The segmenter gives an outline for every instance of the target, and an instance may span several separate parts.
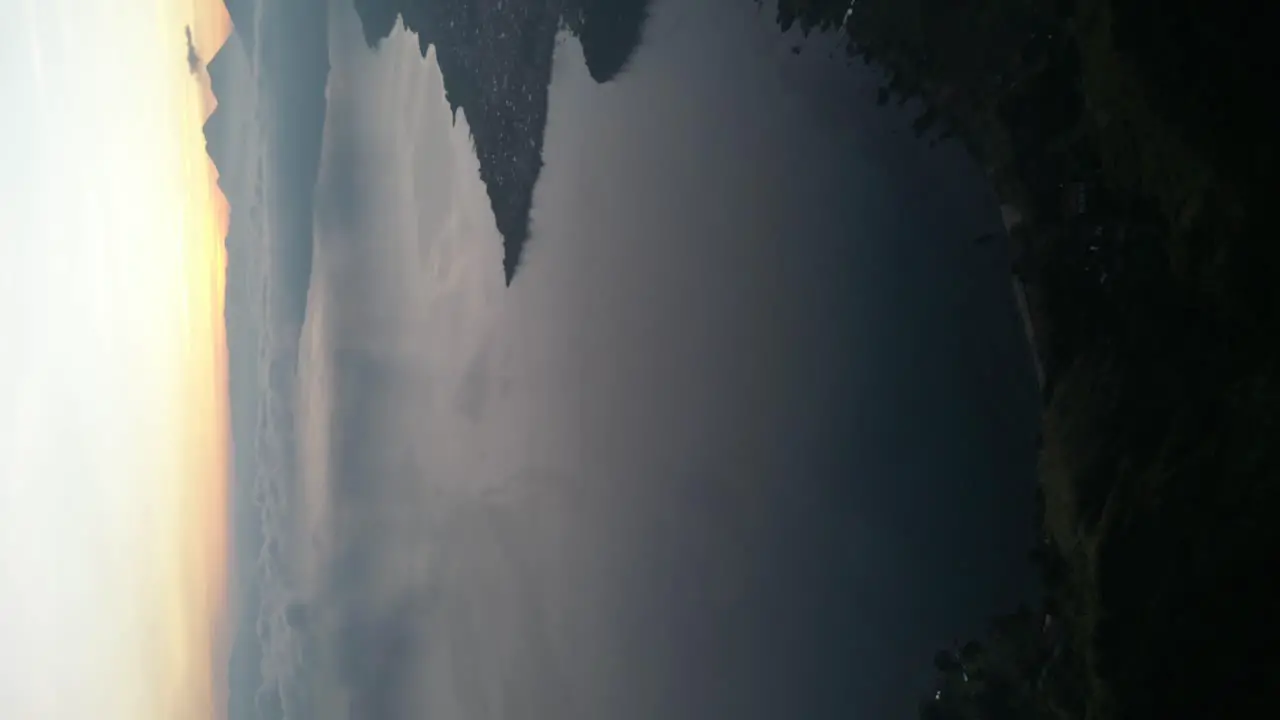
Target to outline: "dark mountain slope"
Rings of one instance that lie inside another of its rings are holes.
[[[648,16],[648,0],[577,0],[565,14],[565,24],[582,44],[584,58],[591,76],[600,84],[610,81],[624,70],[642,39],[643,29]]]
[[[256,19],[254,15],[254,0],[223,0],[231,18],[234,30],[241,38],[246,48],[252,48],[256,31]]]
[[[589,70],[596,82],[608,82],[624,70],[640,42],[649,0],[354,0],[367,40],[372,47],[390,34],[398,17],[417,35],[423,55],[434,44],[451,110],[464,109],[499,232],[504,239],[504,271],[508,286],[515,276],[528,235],[533,190],[541,169],[551,67],[557,31],[565,27],[580,38]]]

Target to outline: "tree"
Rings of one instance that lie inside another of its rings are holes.
[[[961,661],[957,653],[951,650],[942,650],[935,654],[934,663],[935,668],[940,672],[944,674],[958,671],[962,669]]]
[[[912,126],[913,131],[916,137],[921,137],[933,127],[938,118],[938,111],[932,106],[927,109],[913,121]]]

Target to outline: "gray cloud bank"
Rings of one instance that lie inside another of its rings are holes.
[[[261,381],[265,387],[258,416],[255,495],[262,531],[262,549],[256,564],[261,587],[256,633],[261,649],[261,680],[254,697],[254,712],[266,718],[399,717],[398,673],[416,673],[421,620],[431,605],[432,525],[423,522],[425,456],[404,443],[402,427],[421,425],[420,409],[432,406],[431,375],[456,375],[484,343],[455,342],[452,352],[429,353],[411,323],[425,320],[460,330],[458,313],[482,310],[501,285],[481,294],[447,293],[473,262],[474,228],[486,226],[487,202],[470,186],[471,202],[454,187],[469,175],[451,171],[461,161],[475,174],[464,124],[453,130],[437,76],[415,52],[401,52],[402,65],[392,76],[370,77],[371,53],[350,35],[352,16],[345,4],[335,3],[328,96],[315,207],[315,264],[307,287],[306,323],[293,334],[278,332],[263,342]],[[403,115],[368,113],[368,107],[394,107],[406,99]],[[440,453],[432,468],[447,471],[448,453]],[[430,177],[414,178],[413,167],[436,168]],[[425,279],[438,303],[421,294]],[[428,306],[430,318],[408,311]],[[475,401],[457,400],[478,413]],[[409,38],[398,43],[416,51]]]
[[[305,605],[298,603],[299,559],[311,555],[298,528],[306,525],[297,513],[297,357],[310,275],[313,169],[318,163],[327,58],[325,15],[315,16],[313,4],[297,0],[245,1],[230,3],[236,33],[208,67],[220,105],[205,128],[206,139],[232,210],[228,237],[227,322],[236,482],[232,488],[233,608],[237,623],[232,645],[229,711],[232,719],[306,717],[297,700],[287,695],[306,649],[293,629],[306,618]],[[307,136],[315,137],[308,162]]]

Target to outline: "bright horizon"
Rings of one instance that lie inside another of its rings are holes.
[[[0,358],[8,400],[0,414],[0,657],[0,716],[9,718],[216,719],[225,717],[227,608],[229,441],[224,301],[228,208],[205,150],[203,123],[213,108],[207,75],[189,73],[184,28],[189,26],[205,63],[221,48],[232,28],[223,0],[219,0],[19,0],[16,76],[4,68],[6,94],[17,98],[17,117],[4,120],[7,137],[17,140],[0,167],[0,224],[5,275],[0,288],[0,319],[9,352]]]

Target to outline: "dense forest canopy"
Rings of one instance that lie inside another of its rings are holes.
[[[1280,182],[1267,88],[1278,66],[1264,27],[1243,4],[1114,0],[779,0],[776,19],[783,30],[843,33],[850,58],[870,64],[885,79],[875,101],[920,102],[913,130],[933,142],[957,139],[982,167],[1002,202],[1023,220],[1007,234],[1034,335],[1028,339],[1046,369],[1039,488],[1044,543],[1032,551],[1046,590],[1039,606],[996,619],[984,640],[944,650],[936,656],[937,683],[921,703],[920,716],[937,720],[1252,718],[1280,703],[1280,631],[1272,616],[1277,597],[1266,581],[1280,556],[1280,458],[1272,448],[1280,426],[1280,285],[1280,253],[1267,204]]]

